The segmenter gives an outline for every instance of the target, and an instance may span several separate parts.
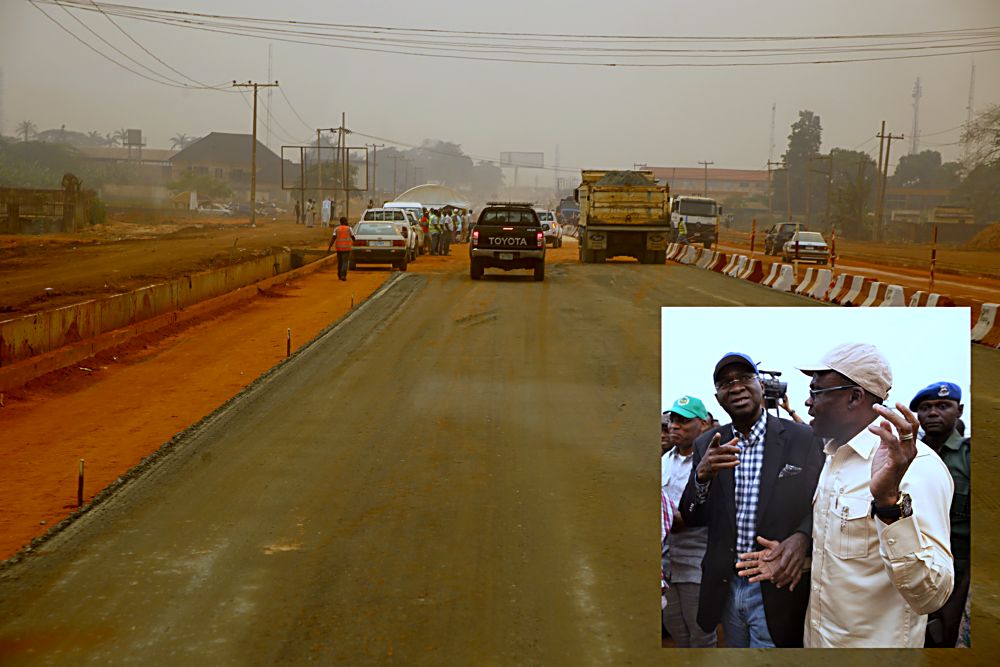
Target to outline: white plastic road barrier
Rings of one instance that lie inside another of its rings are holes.
[[[770,267],[769,273],[760,284],[770,287],[778,275],[781,264],[777,262],[773,262]]]
[[[992,303],[983,303],[978,320],[971,333],[971,338],[973,342],[981,342],[990,332],[996,323],[997,317],[998,304]]]
[[[831,283],[832,271],[825,268],[817,270],[817,276],[812,288],[808,293],[809,297],[819,300],[825,300]]]
[[[786,264],[782,264],[780,270],[779,276],[778,277],[771,286],[774,289],[785,292],[791,291],[794,281],[794,277],[793,266]]]
[[[908,307],[917,307],[926,305],[927,301],[928,294],[926,292],[918,290],[912,294],[907,304]]]
[[[723,272],[723,267],[727,265],[729,261],[726,254],[720,251],[709,267],[709,270],[716,272]]]
[[[850,305],[857,306],[859,301],[863,300],[862,293],[866,284],[866,280],[864,276],[856,275],[851,275],[851,283],[847,291],[843,296],[834,298],[832,302],[842,305]]]
[[[905,307],[906,305],[905,293],[902,287],[897,285],[887,285],[885,296],[879,306],[884,307]]]
[[[949,297],[940,295],[936,293],[931,293],[928,297],[926,304],[927,307],[950,307],[955,305],[953,300]]]
[[[848,276],[847,274],[838,274],[836,280],[825,298],[826,301],[836,302],[837,297],[844,292]]]
[[[736,263],[739,256],[734,254],[730,257],[728,262],[722,270],[722,273],[729,275],[728,274]]]
[[[802,281],[795,290],[795,294],[808,294],[808,291],[811,289],[812,283],[815,277],[815,267],[809,267]]]
[[[677,261],[678,257],[682,252],[685,247],[683,244],[676,243],[672,243],[667,255],[667,259],[674,261]]]
[[[715,251],[706,250],[702,255],[702,256],[696,264],[699,268],[706,269],[712,264],[716,257],[718,253]]]
[[[742,271],[745,267],[747,261],[747,257],[742,255],[737,255],[735,265],[731,267],[727,274],[731,277],[737,277]]]
[[[877,281],[873,281],[870,286],[867,297],[859,305],[862,307],[871,307],[881,303],[884,299],[887,285]]]
[[[697,256],[698,252],[697,248],[689,245],[686,250],[680,261],[685,264],[692,264]]]

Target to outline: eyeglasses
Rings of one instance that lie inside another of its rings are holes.
[[[834,391],[848,389],[852,389],[858,386],[856,385],[843,385],[827,388],[819,389],[815,389],[809,388],[809,394],[811,399],[814,399],[817,394]]]
[[[744,386],[746,386],[759,377],[755,374],[743,374],[725,382],[716,383],[715,387],[718,392],[723,392],[735,387],[738,384]]]

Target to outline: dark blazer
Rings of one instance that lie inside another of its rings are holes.
[[[756,522],[757,535],[780,541],[799,531],[812,536],[812,499],[825,458],[820,440],[814,436],[809,426],[767,415]],[[735,478],[733,469],[721,470],[712,482],[707,500],[701,505],[696,504],[695,477],[698,465],[715,433],[720,432],[722,445],[733,438],[733,426],[729,424],[702,434],[695,442],[692,474],[681,500],[681,513],[686,526],[709,526],[707,550],[702,565],[703,570],[697,622],[707,632],[713,631],[722,618],[732,577],[736,577],[736,531]],[[805,573],[793,592],[779,589],[769,582],[762,582],[762,596],[769,631],[776,646],[802,647],[805,616],[810,586],[809,573]],[[787,465],[801,470],[788,469],[782,474]]]

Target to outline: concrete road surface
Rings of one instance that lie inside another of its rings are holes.
[[[806,305],[814,302],[689,267],[553,263],[543,284],[518,271],[472,282],[466,273],[399,275],[379,294],[287,364],[180,439],[157,463],[24,560],[0,572],[0,664],[424,664],[716,664],[720,659],[747,664],[803,664],[801,652],[683,652],[660,649],[657,524],[660,305]],[[976,459],[975,638],[984,651],[997,636],[997,586],[986,573],[996,571],[996,537],[986,532],[998,509],[985,487],[997,467],[990,443],[996,439],[1000,353],[974,350],[976,432],[983,447]],[[918,653],[858,652],[852,662],[918,665],[951,662]],[[810,662],[843,661],[843,654],[830,652]]]

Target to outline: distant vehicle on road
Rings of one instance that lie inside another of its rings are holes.
[[[359,264],[390,264],[402,271],[407,271],[409,253],[407,224],[405,220],[395,221],[373,222],[361,221],[355,227],[355,239],[348,267],[353,270]]]
[[[684,221],[687,231],[687,240],[692,243],[701,242],[706,249],[710,249],[715,239],[715,231],[718,219],[722,214],[722,207],[713,199],[708,197],[684,195],[678,195],[671,198],[671,225],[673,229],[673,240],[677,241],[680,222]]]
[[[421,236],[418,222],[406,209],[373,208],[365,210],[359,222],[391,222],[404,226],[408,252],[407,257],[408,261],[414,261],[421,249],[417,242]]]
[[[819,232],[805,231],[800,231],[793,234],[789,240],[784,243],[782,250],[782,260],[787,262],[794,260],[801,261],[814,261],[820,264],[827,264],[829,260],[830,250],[828,245]]]
[[[232,216],[233,212],[230,208],[222,204],[210,204],[212,203],[199,206],[197,210],[199,214],[222,216]]]
[[[482,279],[486,268],[498,268],[508,271],[515,269],[533,269],[535,281],[544,281],[546,243],[541,224],[535,211],[530,203],[502,202],[490,202],[481,212],[475,226],[471,229],[470,248],[470,277],[474,280]]]
[[[583,170],[577,194],[580,205],[580,215],[578,231],[579,255],[581,263],[603,263],[608,259],[619,256],[632,257],[644,264],[665,264],[667,245],[671,231],[668,200],[670,186],[658,182],[651,171],[623,171]]]
[[[549,244],[555,248],[561,247],[562,243],[562,227],[558,222],[557,217],[553,211],[549,210],[536,209],[536,213],[541,224],[547,246]]]
[[[797,231],[807,231],[808,229],[804,224],[792,222],[781,222],[773,225],[766,233],[764,244],[764,250],[766,255],[779,255],[784,245],[792,236]]]

